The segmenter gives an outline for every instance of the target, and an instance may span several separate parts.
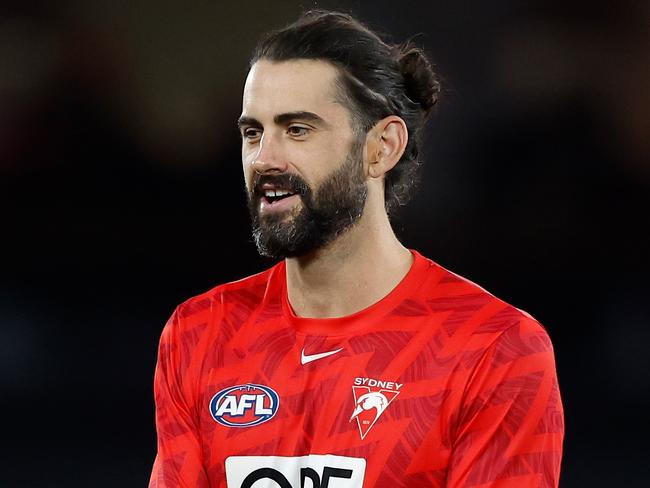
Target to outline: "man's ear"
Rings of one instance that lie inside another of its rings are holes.
[[[403,119],[395,115],[391,115],[377,122],[374,127],[370,130],[368,135],[369,175],[374,178],[379,178],[392,169],[402,157],[408,141],[408,131],[405,123]]]

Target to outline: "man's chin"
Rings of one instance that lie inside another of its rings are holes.
[[[304,254],[312,250],[318,246],[319,242],[308,222],[303,221],[300,216],[284,215],[279,219],[263,219],[259,220],[257,225],[253,232],[254,239],[260,254],[264,256],[276,259],[283,259],[289,257],[296,257]]]

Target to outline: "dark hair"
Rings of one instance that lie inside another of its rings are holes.
[[[440,88],[439,81],[423,51],[408,42],[396,45],[387,44],[375,33],[348,14],[318,10],[313,10],[305,13],[295,22],[284,28],[269,33],[260,40],[251,59],[251,66],[260,59],[283,61],[295,59],[313,59],[328,61],[340,70],[339,84],[342,101],[351,111],[356,128],[364,135],[381,119],[390,115],[397,115],[405,121],[409,134],[409,139],[402,158],[385,177],[385,192],[386,210],[390,213],[395,207],[406,204],[418,179],[419,149],[422,128],[426,119],[437,100]]]

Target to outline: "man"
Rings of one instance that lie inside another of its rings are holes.
[[[419,133],[439,91],[437,79],[421,50],[410,46],[390,46],[348,15],[310,11],[293,24],[264,38],[255,52],[244,90],[241,118],[242,160],[255,240],[261,253],[283,259],[264,273],[218,287],[179,306],[163,331],[155,381],[158,452],[151,479],[151,487],[303,488],[436,487],[557,487],[563,435],[563,418],[551,343],[545,331],[533,318],[399,243],[390,226],[389,212],[407,200],[418,164]]]

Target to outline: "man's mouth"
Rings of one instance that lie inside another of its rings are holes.
[[[292,189],[278,187],[266,184],[260,188],[256,188],[256,192],[259,197],[259,204],[258,211],[261,213],[272,213],[288,211],[294,207],[299,201],[301,197],[301,191]]]
[[[256,207],[255,211],[261,214],[266,213],[276,213],[289,211],[293,209],[300,203],[302,198],[308,193],[308,187],[299,177],[287,174],[280,175],[261,175],[254,181],[253,192],[256,198],[251,200],[256,202]]]
[[[270,204],[274,203],[289,197],[295,195],[296,193],[290,190],[284,189],[266,189],[262,191],[263,200],[264,199]]]

